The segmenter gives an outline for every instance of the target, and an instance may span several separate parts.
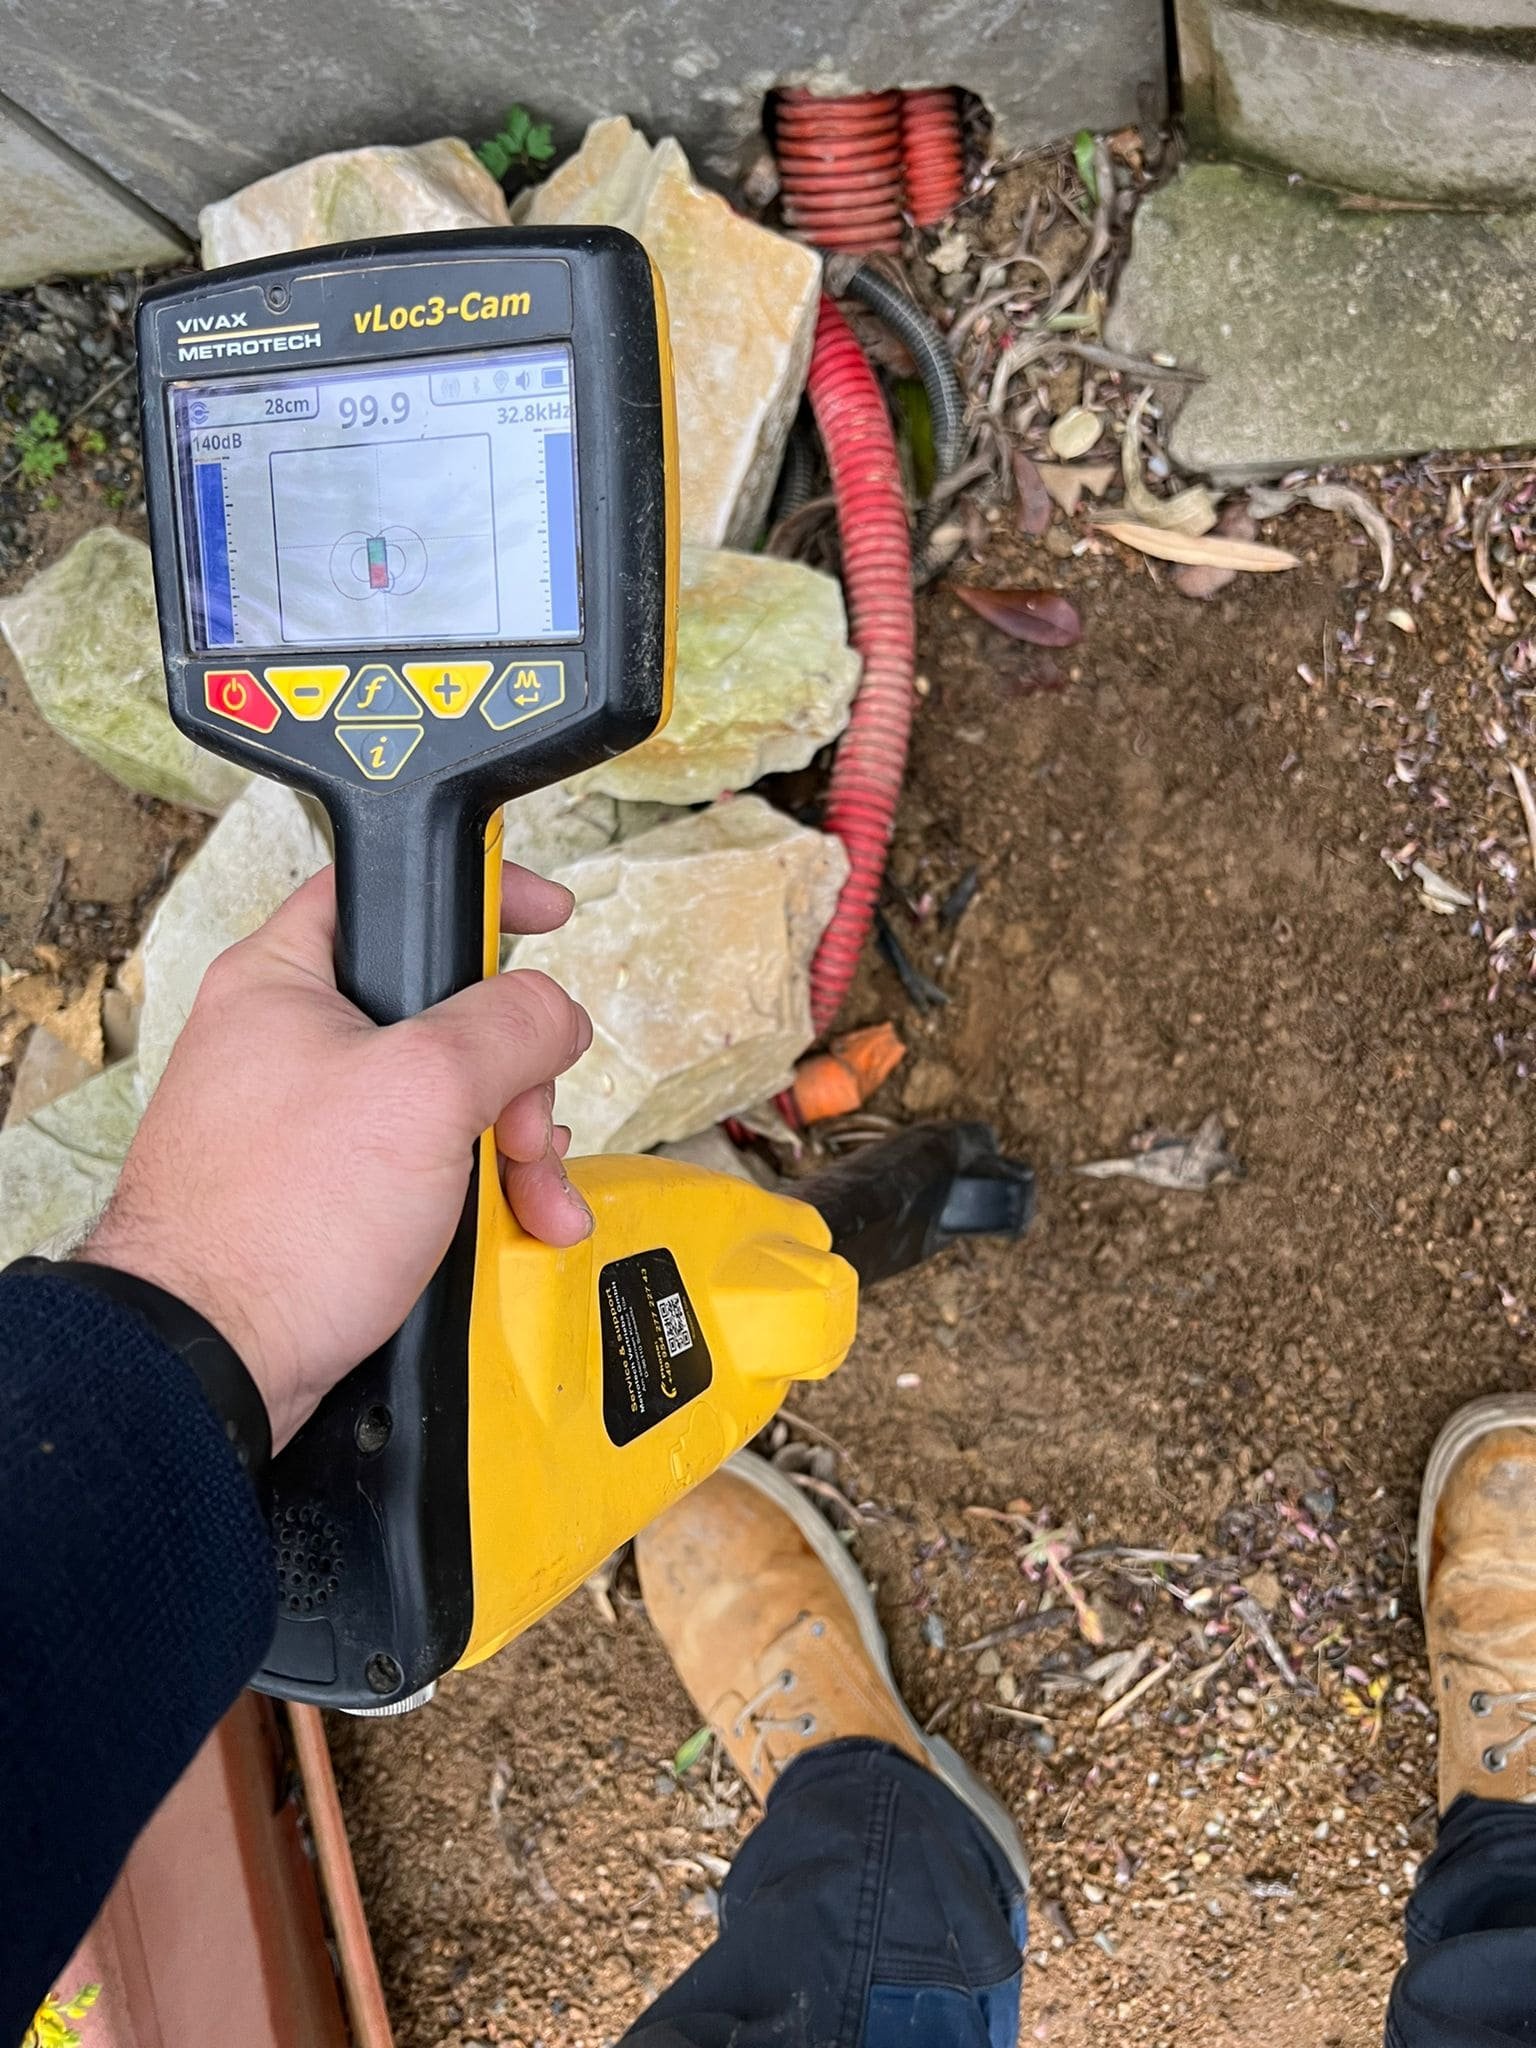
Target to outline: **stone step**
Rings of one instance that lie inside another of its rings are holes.
[[[1536,213],[1494,215],[1425,210],[1363,211],[1340,206],[1333,195],[1232,165],[1196,164],[1142,204],[1107,331],[1111,345],[1142,356],[1159,351],[1204,374],[1173,423],[1168,446],[1181,467],[1224,477],[1278,473],[1290,467],[1445,449],[1536,444]]]
[[[1504,206],[1536,202],[1536,11],[1527,0],[1244,0],[1175,0],[1187,125],[1197,148],[1290,172],[1352,192],[1461,205]]]

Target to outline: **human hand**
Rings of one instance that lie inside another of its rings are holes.
[[[327,868],[301,887],[263,927],[213,961],[125,1162],[115,1197],[79,1257],[133,1273],[172,1292],[204,1315],[238,1352],[266,1400],[276,1449],[292,1436],[328,1389],[397,1330],[444,1256],[464,1208],[476,1140],[494,1125],[506,1198],[524,1229],[551,1245],[574,1245],[592,1229],[592,1217],[563,1171],[569,1133],[552,1126],[554,1080],[588,1048],[593,1032],[586,1012],[545,975],[521,970],[492,977],[411,1020],[379,1028],[337,991],[333,963],[336,913],[334,871]],[[549,932],[567,921],[573,900],[565,888],[509,864],[504,870],[503,927],[520,933]]]

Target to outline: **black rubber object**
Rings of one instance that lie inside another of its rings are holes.
[[[829,283],[839,294],[854,297],[874,311],[900,338],[911,354],[927,396],[933,424],[936,477],[941,479],[953,473],[962,460],[968,436],[966,401],[951,353],[939,331],[915,303],[867,262],[848,267],[839,264],[829,265]]]
[[[838,1164],[785,1190],[818,1210],[832,1231],[832,1248],[853,1265],[865,1286],[914,1267],[961,1237],[984,1235],[1018,1239],[1028,1227],[1035,1209],[1035,1175],[1029,1164],[1000,1155],[994,1131],[982,1122],[922,1125],[879,1143],[860,1148]]]

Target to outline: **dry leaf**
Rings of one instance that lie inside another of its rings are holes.
[[[1109,488],[1115,473],[1114,465],[1106,462],[1076,465],[1045,463],[1035,465],[1038,476],[1054,503],[1069,517],[1074,514],[1084,495],[1101,498]]]
[[[1349,486],[1333,483],[1319,483],[1297,490],[1281,489],[1259,485],[1251,486],[1247,494],[1249,510],[1260,520],[1280,516],[1303,499],[1318,509],[1348,513],[1358,521],[1378,547],[1382,565],[1378,589],[1385,592],[1390,581],[1395,559],[1392,531],[1383,514],[1363,493]]]
[[[1181,594],[1192,599],[1207,600],[1229,585],[1239,572],[1232,568],[1203,565],[1184,565],[1174,571],[1171,581]],[[1233,502],[1224,509],[1218,522],[1216,531],[1219,537],[1252,542],[1257,531],[1255,523],[1241,503]]]
[[[1065,462],[1086,455],[1099,441],[1104,423],[1102,417],[1086,407],[1075,406],[1063,414],[1052,423],[1047,437],[1052,453]]]
[[[1385,591],[1390,581],[1394,564],[1394,546],[1391,528],[1382,513],[1362,492],[1349,486],[1333,483],[1309,485],[1302,494],[1317,509],[1344,512],[1354,517],[1377,545],[1381,561],[1381,574],[1377,589]]]
[[[1173,562],[1257,572],[1271,572],[1298,567],[1299,558],[1281,549],[1264,544],[1208,535],[1196,536],[1170,532],[1132,521],[1110,520],[1100,523],[1098,530],[1144,553]]]
[[[1107,1729],[1125,1718],[1142,1698],[1162,1684],[1174,1667],[1174,1660],[1170,1658],[1159,1663],[1099,1716],[1095,1724],[1096,1731]]]
[[[1191,1138],[1161,1138],[1141,1151],[1126,1156],[1086,1163],[1073,1169],[1080,1175],[1095,1178],[1129,1177],[1151,1185],[1176,1191],[1206,1191],[1217,1179],[1241,1176],[1241,1162],[1226,1149],[1224,1127],[1218,1114],[1210,1114]]]
[[[1036,536],[1043,534],[1051,524],[1054,510],[1051,494],[1047,491],[1038,468],[1031,458],[1021,450],[1013,454],[1013,467],[1020,508],[1020,527],[1025,534]]]
[[[941,275],[952,275],[964,269],[970,259],[971,249],[969,238],[962,232],[951,232],[942,237],[926,259],[932,268]]]
[[[1417,625],[1411,613],[1404,608],[1397,607],[1389,610],[1386,615],[1388,622],[1403,634],[1412,635],[1417,633]]]
[[[1081,636],[1081,621],[1073,605],[1060,593],[1048,590],[1013,588],[994,589],[950,584],[953,594],[989,623],[1015,639],[1041,646],[1063,647],[1075,644]]]
[[[0,1004],[9,1019],[13,1017],[20,1020],[23,1025],[42,1023],[57,1015],[64,1005],[64,997],[56,981],[49,974],[23,973],[8,978],[0,989]]]
[[[1297,491],[1258,484],[1249,486],[1247,494],[1248,511],[1256,520],[1263,521],[1280,516],[1292,509],[1297,501]]]
[[[85,986],[76,998],[47,1021],[49,1031],[79,1057],[97,1070],[102,1066],[105,1054],[101,1015],[102,999],[106,984],[107,968],[105,963],[98,963],[91,971]]]
[[[1513,487],[1513,479],[1506,478],[1498,484],[1490,496],[1478,502],[1473,515],[1474,565],[1478,582],[1487,596],[1497,606],[1499,594],[1492,580],[1491,561],[1491,538],[1493,522],[1496,514]]]
[[[101,1068],[105,1057],[101,1021],[101,1003],[107,975],[106,963],[97,963],[80,993],[68,1003],[51,975],[23,974],[8,978],[0,988],[0,1055],[10,1055],[23,1030],[42,1024],[95,1070]]]
[[[1476,908],[1473,898],[1421,860],[1412,862],[1412,871],[1421,883],[1421,899],[1427,908],[1441,915],[1455,915],[1459,910]]]
[[[1144,483],[1141,465],[1140,438],[1142,415],[1153,393],[1149,386],[1132,405],[1121,434],[1121,462],[1126,508],[1140,520],[1151,526],[1196,535],[1208,533],[1217,520],[1217,499],[1204,485],[1191,485],[1167,499],[1158,498]]]

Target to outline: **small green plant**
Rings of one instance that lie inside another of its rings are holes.
[[[91,427],[76,430],[74,438],[76,445],[82,454],[89,457],[98,457],[106,453],[108,445],[106,437],[100,429]]]
[[[683,1743],[672,1760],[672,1770],[675,1777],[680,1778],[697,1764],[707,1753],[713,1739],[713,1730],[706,1724],[698,1729]]]
[[[1097,206],[1099,198],[1095,138],[1091,131],[1085,129],[1078,132],[1074,138],[1073,153],[1079,176],[1087,192],[1090,202]]]
[[[39,2008],[20,2048],[80,2048],[84,2037],[70,2022],[85,2017],[99,1998],[102,1988],[99,1983],[83,1986],[72,1998],[65,2000],[51,1993]]]
[[[548,122],[535,122],[529,110],[515,103],[506,110],[500,130],[477,147],[477,157],[494,178],[501,181],[513,170],[530,173],[553,158],[555,150],[552,128]]]
[[[61,437],[58,417],[47,408],[40,408],[16,429],[13,441],[19,472],[24,481],[36,485],[43,484],[68,462],[68,450]]]

